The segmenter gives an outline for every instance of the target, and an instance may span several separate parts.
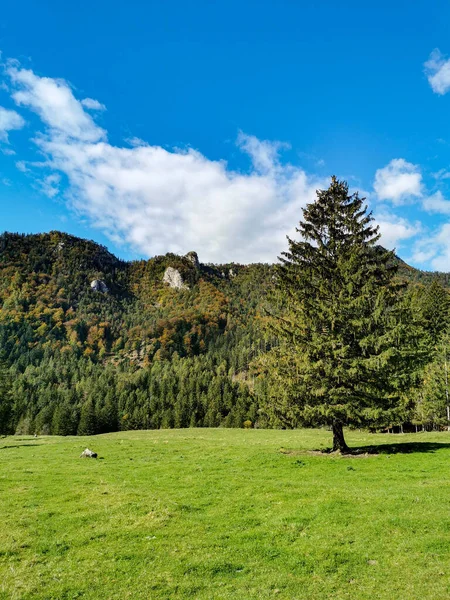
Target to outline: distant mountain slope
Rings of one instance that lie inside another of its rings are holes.
[[[261,327],[262,309],[273,274],[273,266],[263,264],[241,265],[202,265],[193,251],[184,257],[171,254],[133,262],[120,261],[103,246],[63,233],[54,231],[47,234],[27,235],[5,233],[0,236],[0,356],[14,381],[14,401],[7,418],[9,431],[66,433],[107,431],[122,428],[201,425],[241,425],[244,420],[258,421],[257,402],[252,394],[253,382],[249,369],[252,359],[271,345]],[[426,283],[436,279],[449,286],[449,275],[418,272],[399,259],[399,276],[415,283]]]
[[[256,419],[255,406],[246,383],[250,361],[265,345],[258,323],[257,314],[269,283],[271,267],[267,265],[201,265],[193,252],[185,257],[168,254],[145,261],[123,262],[97,244],[58,232],[37,235],[3,234],[0,238],[0,357],[8,367],[14,383],[14,402],[8,418],[9,431],[44,431],[56,433],[97,432],[122,428],[201,425],[241,425],[246,418]],[[175,288],[177,278],[181,288]]]
[[[267,285],[270,267],[265,265],[201,265],[193,252],[187,258],[169,254],[145,261],[123,262],[98,244],[59,232],[37,235],[3,234],[0,238],[0,324],[17,332],[20,322],[28,333],[26,348],[20,345],[21,351],[45,343],[55,348],[69,345],[92,356],[109,354],[126,355],[131,351],[142,359],[152,360],[157,351],[167,357],[176,351],[180,356],[199,354],[213,338],[229,329],[229,321],[245,321],[253,317]],[[174,289],[163,280],[167,269],[177,273],[183,283],[183,289]],[[2,345],[3,352],[18,354],[17,341],[3,336]]]
[[[407,264],[407,263],[397,256],[396,259],[398,262],[398,274],[410,282],[428,284],[433,281],[437,281],[445,287],[450,288],[450,272],[432,272],[419,270]]]

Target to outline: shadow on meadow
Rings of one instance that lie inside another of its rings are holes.
[[[345,458],[362,458],[372,455],[389,454],[433,453],[439,450],[450,449],[450,443],[428,442],[400,442],[398,443],[382,444],[368,445],[356,447],[351,447],[347,453],[333,452],[331,448],[326,448],[311,450],[284,448],[279,449],[280,453],[288,455],[292,455],[309,454],[325,456],[341,456]]]
[[[27,447],[32,447],[44,445],[45,444],[39,443],[27,443],[25,444],[8,445],[2,446],[1,445],[0,450],[13,449]]]
[[[366,446],[362,446],[357,448],[351,448],[348,454],[352,455],[367,454],[398,454],[421,453],[432,453],[444,449],[450,449],[450,443],[426,442],[398,442],[400,443],[383,444]]]

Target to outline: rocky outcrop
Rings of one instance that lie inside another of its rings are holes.
[[[90,286],[93,291],[102,292],[100,293],[105,293],[105,294],[109,292],[109,290],[105,282],[101,280],[97,279],[95,279],[91,282]]]
[[[188,252],[185,256],[192,264],[196,269],[200,269],[200,265],[197,253],[194,251],[190,251],[192,252]]]
[[[183,281],[182,277],[179,271],[172,267],[168,267],[165,271],[163,278],[163,281],[168,284],[171,288],[178,289],[189,289],[187,285]]]

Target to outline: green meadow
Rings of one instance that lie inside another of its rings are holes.
[[[450,597],[450,434],[444,432],[409,435],[378,435],[348,431],[347,440],[352,447],[379,446],[379,453],[346,457],[311,452],[330,445],[330,433],[323,430],[276,431],[272,430],[189,429],[125,432],[89,437],[11,437],[0,439],[0,599],[22,599],[243,599],[446,599]],[[98,460],[78,458],[86,446],[99,453]]]

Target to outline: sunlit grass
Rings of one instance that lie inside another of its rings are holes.
[[[346,435],[351,446],[395,443],[402,454],[384,446],[382,454],[351,458],[307,453],[330,444],[330,432],[318,430],[281,431],[208,429],[193,429],[118,433],[89,438],[13,437],[0,440],[0,599],[114,599],[125,598],[166,599],[179,598],[214,599],[284,598],[289,599],[444,599],[450,596],[450,444],[450,433],[387,436],[350,432]],[[80,452],[87,446],[99,454],[99,459],[79,459]],[[401,444],[414,441],[412,448]]]

